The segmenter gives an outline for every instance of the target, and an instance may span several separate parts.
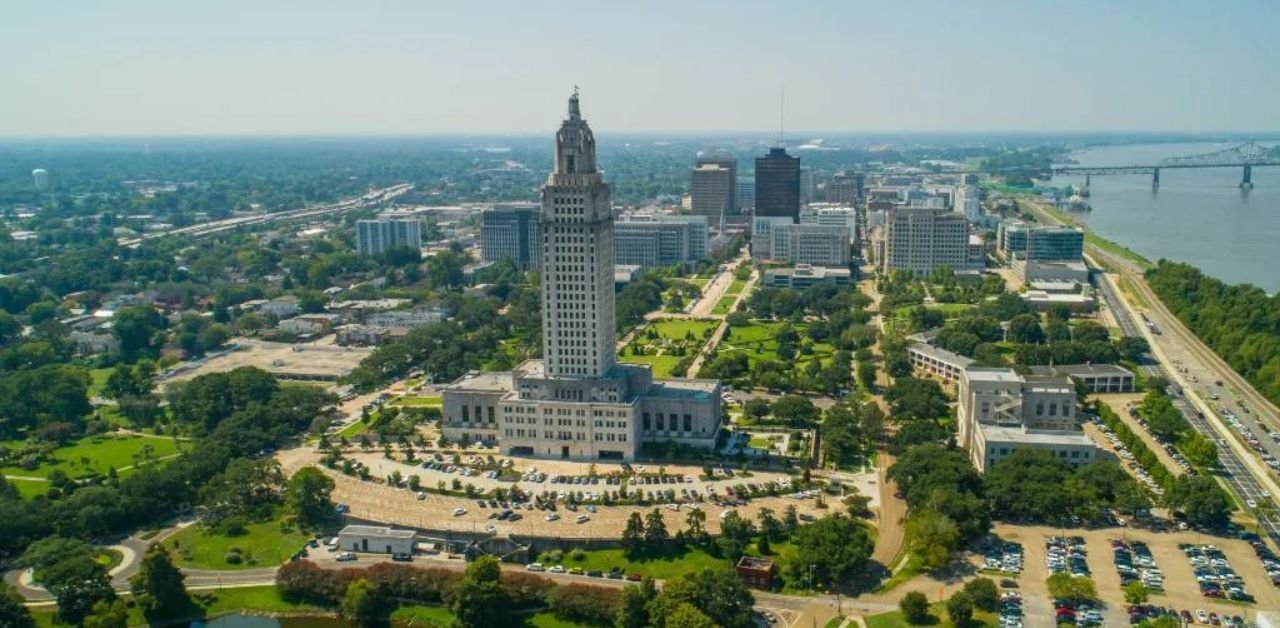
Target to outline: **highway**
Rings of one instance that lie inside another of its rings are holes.
[[[198,237],[258,224],[297,219],[306,219],[354,209],[359,209],[387,201],[407,192],[413,188],[413,184],[397,184],[397,185],[372,191],[362,196],[327,205],[249,216],[243,216],[150,233],[136,237],[119,239],[119,245],[135,248],[145,241],[175,235],[185,235]]]
[[[1093,266],[1115,269],[1145,302],[1143,311],[1160,333],[1135,320],[1133,305],[1120,295],[1110,275],[1101,272],[1098,283],[1099,293],[1124,335],[1145,338],[1158,362],[1142,366],[1144,374],[1161,376],[1174,383],[1180,393],[1173,397],[1174,404],[1195,430],[1217,444],[1224,479],[1246,508],[1257,518],[1260,530],[1280,546],[1280,517],[1275,510],[1280,489],[1270,471],[1241,438],[1227,426],[1205,399],[1209,396],[1196,387],[1219,381],[1230,384],[1230,390],[1219,388],[1222,393],[1235,393],[1247,399],[1256,412],[1269,417],[1261,419],[1264,426],[1271,422],[1280,426],[1280,413],[1247,382],[1209,349],[1167,309],[1146,283],[1142,270],[1129,260],[1087,242],[1085,254]],[[1047,225],[1063,222],[1045,211],[1036,203],[1028,203],[1034,214]],[[1269,441],[1264,428],[1260,441]]]

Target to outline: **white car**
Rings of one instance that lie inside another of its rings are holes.
[[[526,566],[526,570],[532,572],[540,572],[545,571],[545,567],[540,563],[534,563],[530,564]]]
[[[580,515],[575,519],[576,523],[581,524],[585,523],[590,520],[590,516],[584,514]]]
[[[457,507],[452,512],[453,516],[461,516],[467,513],[466,508]]]
[[[343,552],[336,556],[335,560],[339,562],[343,562],[356,561],[358,556],[352,552]]]
[[[1246,504],[1248,508],[1253,509],[1257,508],[1257,504],[1255,500],[1251,499],[1247,499]]]
[[[560,519],[560,515],[557,513],[550,513],[545,516],[545,521],[552,522],[556,521]]]
[[[561,565],[554,565],[547,570],[551,573],[565,573],[565,568]]]
[[[419,500],[425,500],[427,496],[426,492],[420,491],[416,493],[416,498]]]

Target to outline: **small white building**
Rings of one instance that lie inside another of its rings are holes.
[[[416,533],[412,530],[404,530],[381,526],[357,525],[348,525],[339,532],[339,546],[343,551],[396,554],[412,554],[416,541]]]

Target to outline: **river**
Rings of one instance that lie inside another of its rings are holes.
[[[1082,214],[1091,228],[1100,235],[1124,245],[1153,261],[1163,258],[1190,263],[1207,274],[1230,283],[1252,283],[1274,294],[1280,287],[1280,167],[1263,167],[1253,169],[1254,189],[1240,190],[1241,168],[1187,169],[1162,169],[1160,189],[1153,192],[1149,175],[1093,176],[1091,182],[1091,212]],[[1078,152],[1072,156],[1082,166],[1153,165],[1163,158],[1214,152],[1240,143],[1195,143],[1130,145],[1099,147]],[[1083,177],[1058,177],[1054,185],[1083,184]]]

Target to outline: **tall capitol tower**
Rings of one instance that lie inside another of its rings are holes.
[[[618,461],[634,459],[645,442],[668,441],[711,450],[715,445],[723,416],[721,387],[717,380],[693,379],[655,380],[649,365],[617,362],[615,355],[614,236],[609,187],[596,167],[596,148],[593,133],[582,117],[576,88],[555,139],[555,166],[542,189],[539,221],[542,240],[542,304],[543,358],[526,360],[510,371],[473,371],[442,387],[443,408],[442,433],[447,440],[493,448],[509,456]]]
[[[615,362],[614,248],[610,188],[596,168],[595,140],[589,125],[581,116],[577,89],[568,101],[568,114],[556,135],[554,171],[549,175],[541,194],[541,218],[543,273],[541,291],[543,306],[543,355],[546,374],[552,377],[600,377],[608,373]]]

